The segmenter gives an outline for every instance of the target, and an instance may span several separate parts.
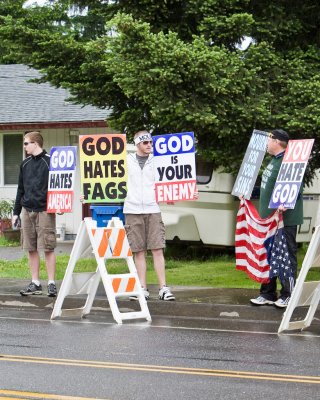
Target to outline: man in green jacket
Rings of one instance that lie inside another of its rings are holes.
[[[268,207],[285,151],[287,144],[289,140],[289,136],[287,132],[281,129],[274,129],[268,139],[267,152],[273,157],[263,173],[260,192],[259,213],[261,218],[267,218],[275,210]],[[303,202],[302,193],[299,193],[294,209],[288,209],[283,211],[284,230],[284,235],[286,239],[288,250],[290,263],[294,276],[295,282],[297,271],[297,247],[296,238],[298,225],[303,224]],[[260,295],[256,298],[250,300],[252,304],[260,306],[273,304],[279,308],[283,308],[287,307],[291,294],[292,289],[289,278],[281,283],[280,297],[277,299],[277,277],[272,277],[269,283],[261,285],[260,291]]]

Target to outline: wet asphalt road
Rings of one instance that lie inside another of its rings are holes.
[[[152,322],[128,322],[122,325],[115,324],[110,313],[92,312],[85,320],[63,318],[50,322],[51,309],[16,309],[1,308],[0,313],[0,396],[15,390],[24,398],[61,399],[65,396],[121,400],[146,399],[250,399],[264,398],[273,399],[319,399],[320,370],[319,361],[320,332],[318,324],[304,332],[277,335],[278,322],[256,322],[223,318],[197,318],[154,316]],[[31,393],[41,393],[40,397],[32,397]]]
[[[230,400],[237,399],[319,399],[320,369],[319,364],[320,320],[318,312],[313,323],[305,332],[295,332],[278,335],[277,331],[282,317],[282,311],[271,307],[258,308],[249,306],[248,299],[253,295],[250,291],[234,290],[175,288],[177,301],[169,306],[155,299],[148,303],[153,323],[142,321],[125,322],[122,326],[116,324],[106,306],[105,293],[100,293],[97,297],[94,309],[86,319],[72,318],[61,318],[50,322],[52,304],[45,295],[32,299],[23,299],[18,294],[18,289],[27,283],[14,280],[1,281],[0,308],[0,398],[45,399],[69,400],[74,399],[164,399],[168,400],[209,399]],[[9,249],[2,257],[8,259],[19,258],[23,255]],[[64,253],[68,250],[61,247],[57,253]],[[155,294],[158,289],[151,288]]]

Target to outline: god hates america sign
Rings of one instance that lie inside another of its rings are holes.
[[[47,199],[47,213],[63,212],[65,213],[72,212],[73,200],[73,192],[75,176],[77,147],[75,146],[62,146],[58,147],[52,147],[50,154],[50,166]]]
[[[183,133],[177,133],[157,136],[153,136],[153,150],[154,158],[156,198],[157,202],[167,202],[187,200],[193,200],[196,189],[195,149],[194,146],[194,136],[193,132],[187,132]]]
[[[269,204],[269,208],[277,208],[281,205],[288,209],[293,209],[300,191],[300,188],[306,168],[313,145],[315,139],[307,139],[303,140],[289,140],[283,159]]]

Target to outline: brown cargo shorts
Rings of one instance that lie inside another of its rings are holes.
[[[56,246],[56,215],[53,213],[47,213],[46,211],[40,212],[27,211],[24,207],[22,210],[21,217],[22,233],[21,237],[22,245],[23,250],[28,251],[34,251],[39,250],[46,251],[53,251]]]
[[[125,214],[125,227],[128,239],[132,252],[136,253],[135,252],[165,248],[165,229],[164,224],[162,220],[161,213],[155,213],[153,214]]]

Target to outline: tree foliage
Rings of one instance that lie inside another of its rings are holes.
[[[2,61],[24,63],[42,71],[46,80],[57,86],[69,89],[73,101],[112,109],[113,113],[109,123],[114,127],[131,135],[137,129],[143,126],[153,129],[155,133],[194,131],[198,141],[198,149],[205,156],[230,171],[237,171],[253,129],[269,130],[275,127],[281,127],[288,130],[292,138],[315,138],[314,154],[319,152],[320,104],[320,3],[314,0],[297,1],[271,0],[146,0],[139,1],[127,0],[110,1],[90,0],[70,1],[66,0],[48,1],[46,6],[23,7],[24,1],[1,0],[0,5],[0,57]],[[252,38],[252,44],[245,50],[238,48],[244,37]],[[320,158],[312,157],[311,171],[320,167]]]

